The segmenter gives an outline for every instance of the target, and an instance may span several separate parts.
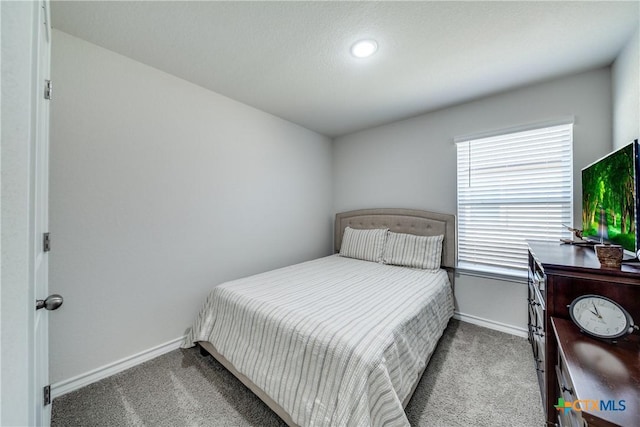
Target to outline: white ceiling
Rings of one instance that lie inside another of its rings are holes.
[[[52,22],[56,28],[209,89],[331,137],[397,120],[551,78],[611,64],[639,23],[640,2],[439,2],[273,2],[135,1],[115,2],[53,1]],[[352,42],[368,37],[377,39],[379,50],[372,58],[356,59],[348,53]]]

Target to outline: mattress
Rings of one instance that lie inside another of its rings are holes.
[[[200,341],[208,341],[236,368],[283,408],[296,424],[303,426],[409,426],[402,404],[410,394],[453,313],[453,297],[447,274],[444,270],[421,270],[357,260],[334,255],[221,284],[212,290],[182,346],[189,347]]]

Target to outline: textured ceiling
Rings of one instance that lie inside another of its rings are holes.
[[[332,137],[408,117],[551,78],[610,64],[638,26],[640,11],[639,2],[310,2],[271,2],[137,1],[113,2],[53,1],[52,22],[56,28],[229,97]],[[379,50],[372,58],[355,59],[348,53],[352,42],[368,37],[377,39]]]

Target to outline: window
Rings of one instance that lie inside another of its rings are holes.
[[[558,242],[560,238],[570,238],[571,234],[562,224],[572,225],[572,158],[573,124],[564,124],[530,130],[507,133],[495,136],[460,140],[457,144],[458,249],[458,265],[462,268],[498,273],[505,268],[510,273],[519,275],[527,269],[526,239],[544,240]]]

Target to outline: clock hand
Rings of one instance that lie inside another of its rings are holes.
[[[587,310],[590,312],[595,316],[600,318],[600,316],[595,312],[589,309]]]
[[[602,317],[599,313],[597,308],[593,302],[592,300],[592,304],[594,308],[595,312],[594,314],[599,318],[602,319]]]

